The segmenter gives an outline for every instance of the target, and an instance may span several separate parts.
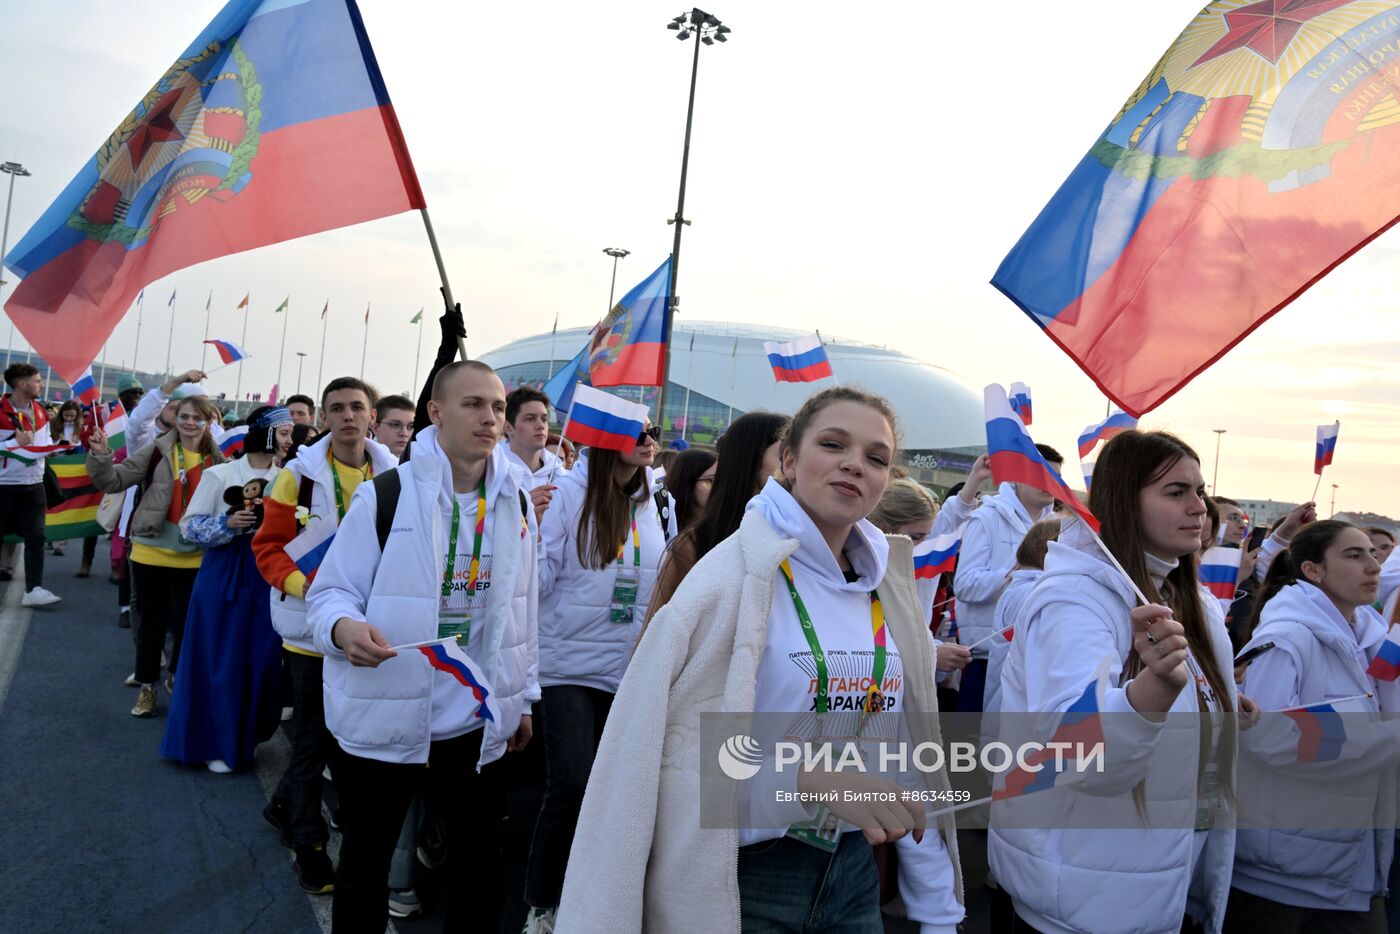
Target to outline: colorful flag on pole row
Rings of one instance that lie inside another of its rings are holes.
[[[1323,469],[1332,463],[1339,432],[1339,420],[1331,425],[1321,425],[1317,427],[1315,457],[1315,474],[1319,476],[1323,473]]]
[[[250,293],[245,293],[244,299],[235,307],[240,310],[245,310],[249,307]]]
[[[1011,410],[1018,415],[1026,426],[1030,426],[1032,422],[1032,403],[1030,389],[1026,384],[1019,382],[1012,382],[1008,393]]]
[[[422,321],[423,311],[424,310],[421,306],[419,310],[410,320],[409,324],[417,324]],[[556,319],[556,326],[557,324],[557,317]]]
[[[667,340],[665,312],[670,286],[671,261],[669,256],[654,272],[627,293],[592,330],[587,349],[587,368],[590,384],[596,387],[627,385],[661,386]]]
[[[1005,390],[998,384],[991,384],[984,389],[984,402],[989,455],[994,481],[998,483],[1010,481],[1024,483],[1055,497],[1071,509],[1097,533],[1100,524],[1039,451],[1024,424],[1011,408]]]
[[[367,326],[370,317],[371,303],[367,303],[366,310],[364,317],[364,322]]]
[[[585,365],[589,348],[584,347],[575,356],[547,381],[542,390],[551,400],[552,407],[561,415],[567,414],[572,404],[576,388],[581,385],[591,386]]]
[[[961,531],[937,536],[928,536],[914,546],[913,553],[915,579],[933,579],[941,574],[951,572],[955,566],[961,542]]]
[[[470,690],[479,705],[475,713],[476,717],[496,723],[500,722],[501,715],[492,689],[478,666],[461,648],[456,639],[452,639],[416,647],[427,659],[432,667],[449,675],[464,687]]]
[[[1392,625],[1388,631],[1376,654],[1368,666],[1367,675],[1383,681],[1395,681],[1400,675],[1400,627]]]
[[[274,309],[274,314],[279,313],[287,309],[289,304],[289,295]]]
[[[622,399],[590,386],[579,385],[574,391],[572,405],[568,413],[565,437],[581,445],[629,452],[635,449],[648,417],[648,410],[646,406]]]
[[[1243,555],[1242,548],[1216,546],[1211,548],[1202,556],[1198,576],[1201,584],[1227,608],[1235,599],[1237,590],[1241,559]]]
[[[267,405],[276,405],[279,395],[280,384],[273,384],[269,392],[267,400]]]
[[[227,365],[248,358],[249,354],[236,344],[231,341],[216,339],[204,340],[203,343],[211,345],[215,348],[222,362]]]
[[[1088,758],[1101,751],[1104,740],[1101,712],[1108,679],[1109,660],[1105,660],[1096,676],[1063,714],[1049,742],[1038,752],[1027,757],[1025,765],[1008,772],[1001,787],[993,790],[992,801],[1001,801],[1051,789],[1059,785],[1067,784],[1083,773],[1070,769],[1071,765],[1079,762],[1081,753]],[[1010,641],[1011,636],[1008,628],[1003,637]]]
[[[1347,740],[1347,732],[1340,712],[1330,703],[1320,703],[1284,711],[1284,715],[1294,722],[1300,732],[1297,751],[1298,761],[1307,763],[1332,761],[1338,759]]]
[[[777,382],[813,382],[832,377],[833,372],[821,339],[818,333],[788,342],[765,341],[763,345]]]
[[[339,528],[333,514],[329,517],[312,515],[307,517],[306,523],[299,533],[282,548],[300,571],[306,576],[308,585],[314,577],[330,547]]]
[[[1098,443],[1107,441],[1119,434],[1137,428],[1138,419],[1120,410],[1116,410],[1103,420],[1085,428],[1078,439],[1078,450],[1081,458],[1089,454]]]
[[[1207,4],[1157,63],[1004,260],[992,280],[1124,410],[1139,415],[1156,407],[1400,216],[1400,143],[1393,100],[1382,80],[1400,59],[1393,41],[1397,3],[1314,0],[1246,4],[1243,0],[1216,0]]]
[[[131,293],[170,273],[221,256],[423,207],[424,199],[355,0],[229,0],[153,86],[3,262],[24,278],[5,306],[23,335],[63,378],[71,381],[94,359],[131,302]],[[87,82],[107,80],[101,72],[89,70]],[[61,77],[70,81],[82,73],[70,70]]]
[[[173,307],[174,302],[176,298],[177,290],[173,288],[172,293],[168,302],[168,307]]]
[[[98,401],[100,394],[99,388],[89,366],[78,380],[73,383],[71,387],[73,395],[85,405],[91,405]]]
[[[212,289],[207,297],[206,304],[206,312],[209,312],[211,310],[212,302]]]
[[[328,298],[323,306],[323,310],[320,316],[323,321],[326,317],[328,312]]]
[[[222,454],[227,458],[232,458],[244,452],[246,440],[249,430],[249,425],[241,425],[230,429],[221,436],[218,443]]]

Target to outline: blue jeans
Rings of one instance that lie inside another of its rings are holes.
[[[884,929],[879,903],[879,882],[872,849],[861,832],[845,832],[834,854],[786,837],[739,848],[738,869],[742,931],[746,934],[776,934],[782,932],[837,934],[882,934]]]

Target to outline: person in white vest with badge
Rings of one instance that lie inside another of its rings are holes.
[[[384,931],[388,913],[388,874],[393,851],[414,793],[424,778],[442,803],[448,845],[446,930],[497,931],[502,908],[501,839],[506,790],[501,756],[525,747],[532,735],[531,705],[538,700],[538,573],[534,514],[516,471],[497,446],[505,413],[505,388],[490,366],[475,361],[450,364],[436,376],[427,409],[433,423],[412,441],[411,460],[359,487],[308,594],[309,620],[324,661],[326,724],[341,749],[334,770],[344,821],[332,919],[337,931]]]

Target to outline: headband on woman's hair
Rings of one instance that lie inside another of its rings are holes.
[[[254,422],[250,423],[250,427],[265,428],[274,428],[284,424],[294,424],[288,408],[278,406],[271,408],[258,417]]]

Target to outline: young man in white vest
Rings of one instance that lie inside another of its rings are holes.
[[[404,818],[419,781],[427,780],[442,806],[448,844],[446,930],[495,931],[502,911],[501,836],[505,799],[501,755],[523,749],[531,737],[531,705],[538,700],[538,582],[534,512],[521,479],[498,445],[505,418],[505,388],[490,366],[474,361],[450,364],[436,376],[427,409],[432,423],[413,440],[409,462],[358,491],[307,597],[317,646],[324,654],[326,724],[342,749],[334,769],[344,822],[332,920],[338,930],[382,930],[387,920],[388,870]],[[457,645],[479,668],[496,710],[494,717],[474,691],[430,665],[426,655],[409,645],[455,636]]]

